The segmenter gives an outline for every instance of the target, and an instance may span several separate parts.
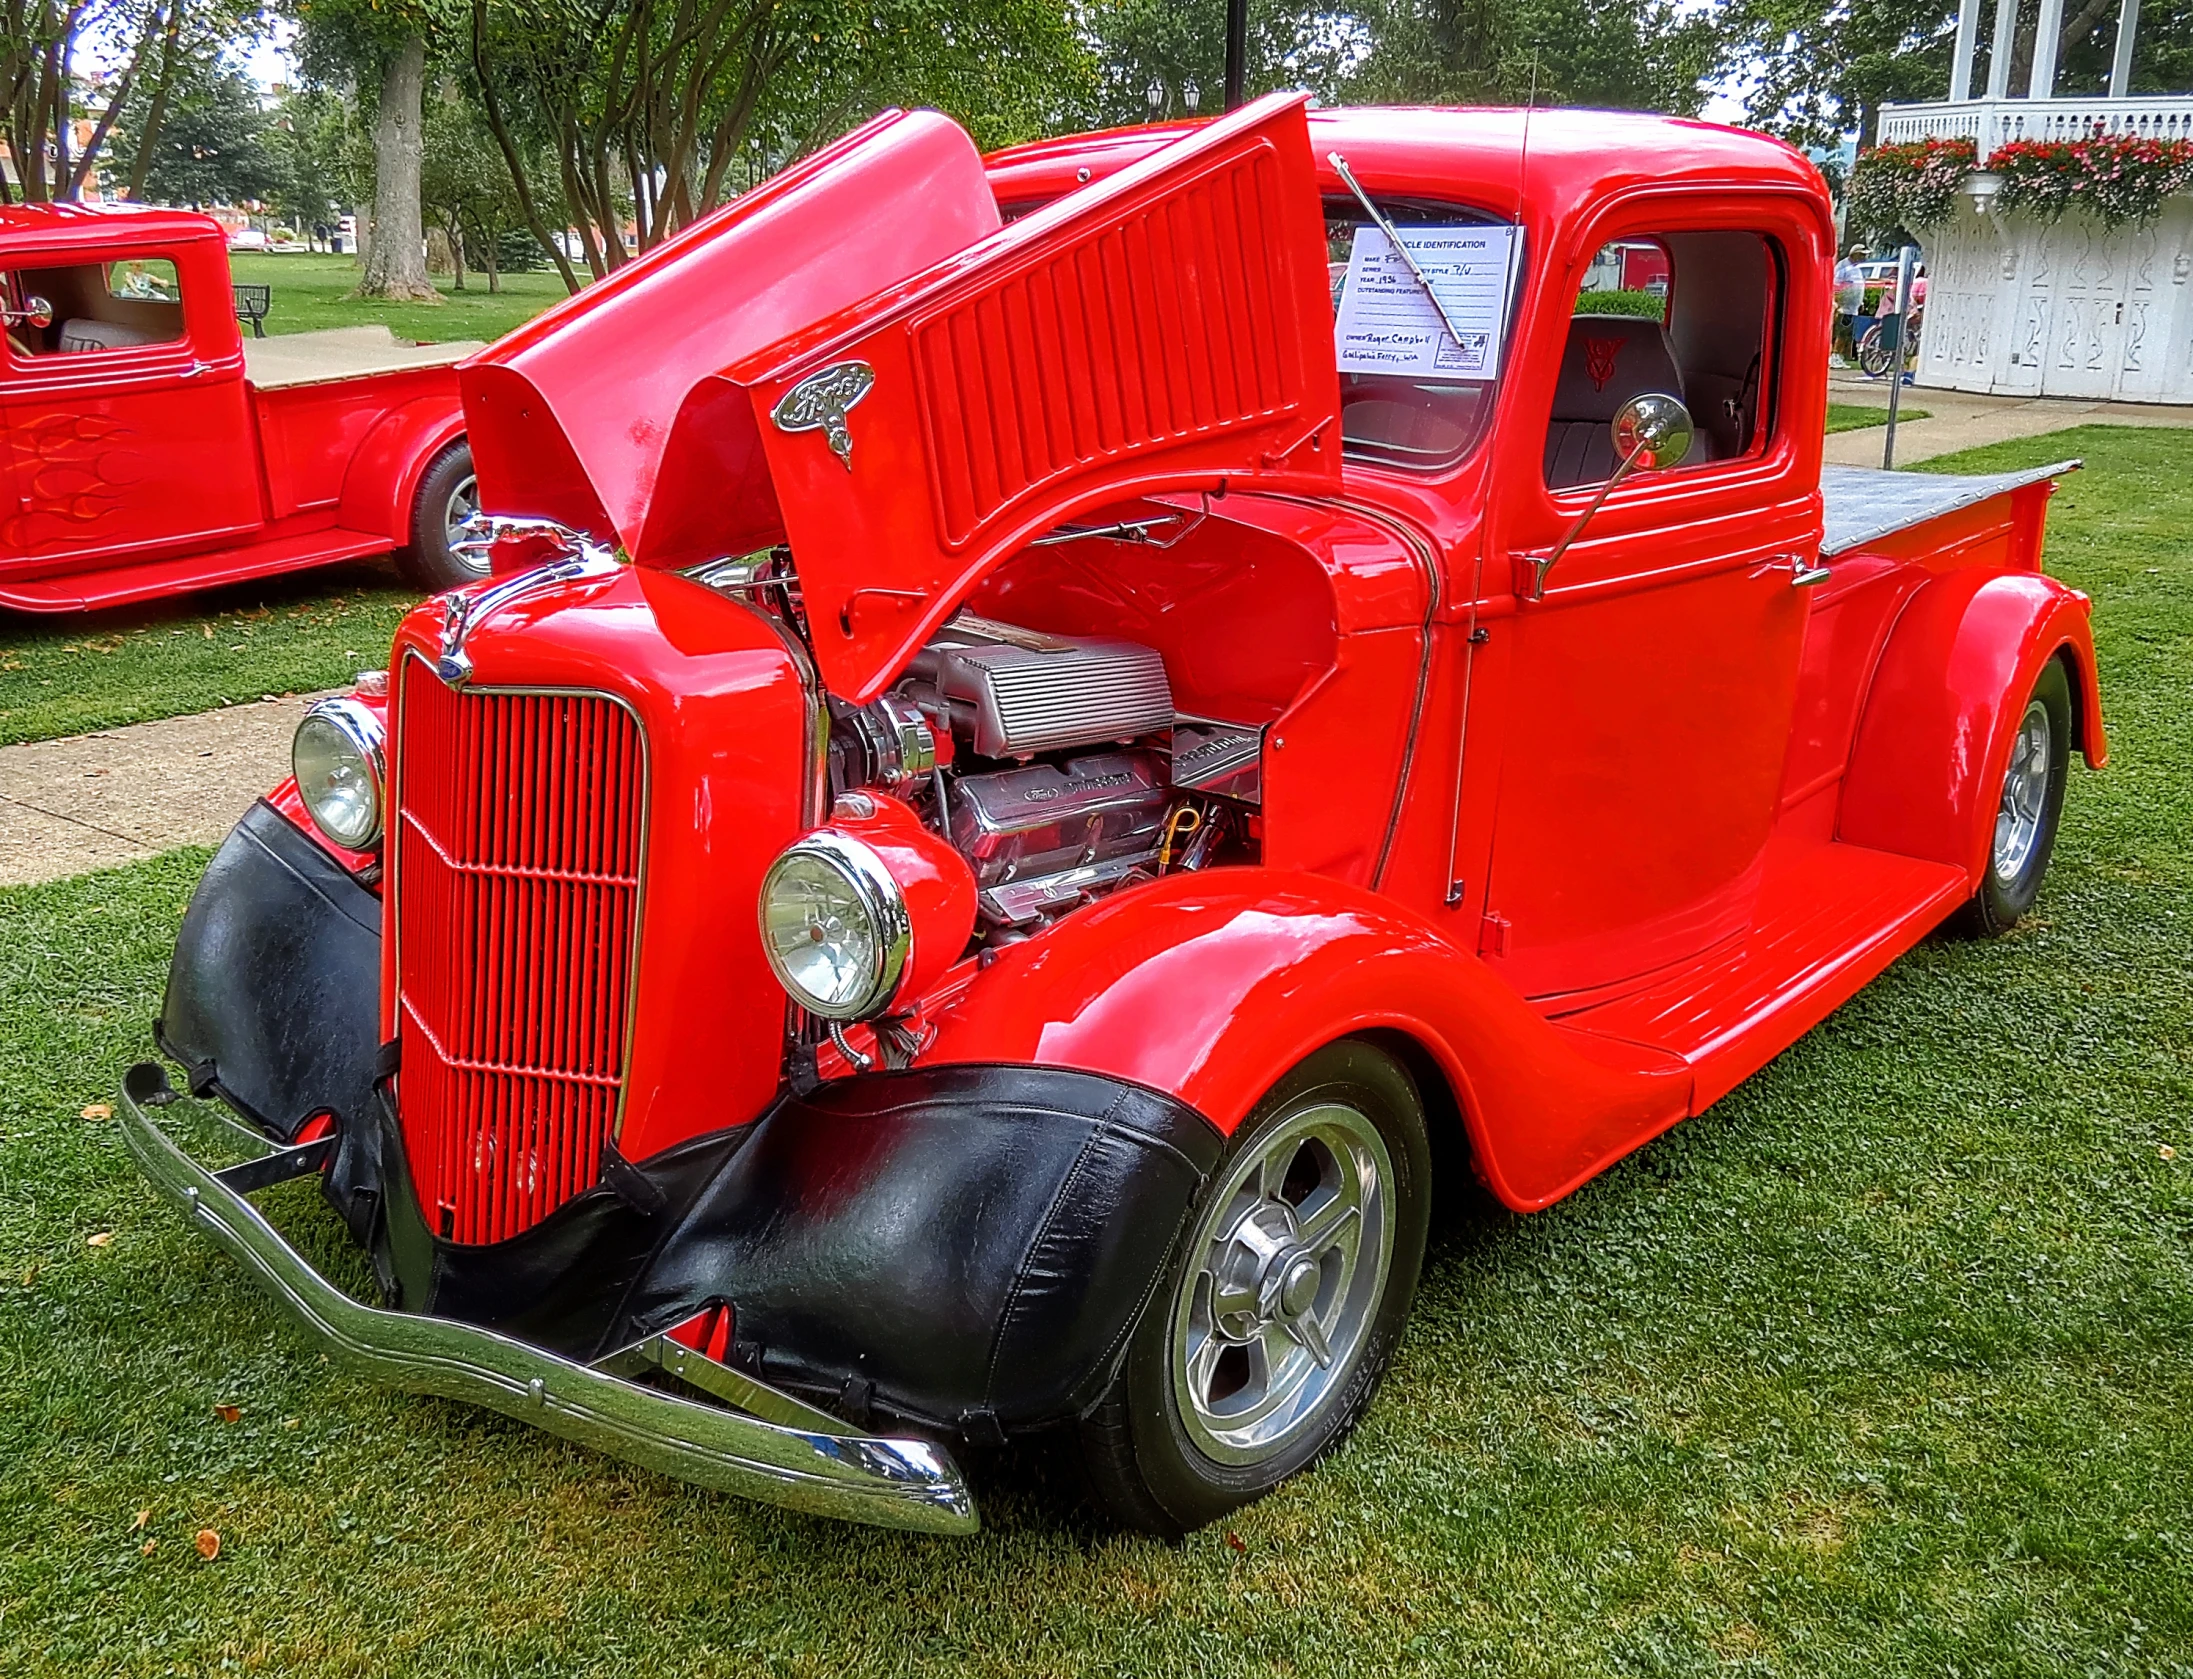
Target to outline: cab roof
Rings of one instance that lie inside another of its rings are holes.
[[[1630,185],[1797,188],[1826,196],[1818,169],[1796,149],[1766,134],[1664,115],[1567,108],[1350,107],[1313,110],[1307,115],[1321,188],[1331,194],[1346,190],[1326,161],[1328,151],[1341,151],[1368,191],[1459,199],[1525,222],[1554,219],[1589,198]],[[1092,182],[1196,131],[1203,123],[1178,123],[1102,131],[1036,142],[991,153],[983,161],[1000,203],[1010,209],[1045,201],[1082,183],[1081,168]]]
[[[197,212],[131,203],[93,204],[71,203],[0,205],[0,253],[24,245],[42,249],[99,247],[121,240],[159,239],[172,241],[225,240],[225,230],[214,218]]]

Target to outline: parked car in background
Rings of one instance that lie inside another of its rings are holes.
[[[429,591],[481,576],[452,545],[451,534],[477,503],[454,365],[478,344],[404,345],[376,326],[245,341],[238,327],[224,232],[212,218],[168,209],[68,204],[0,207],[0,436],[0,606],[43,613],[114,606],[394,550],[407,577]]]
[[[413,610],[380,671],[303,721],[288,780],[223,844],[185,916],[157,1032],[164,1052],[271,1145],[218,1171],[175,1142],[161,1065],[126,1076],[122,1133],[152,1182],[248,1269],[324,1351],[722,1490],[892,1526],[964,1533],[977,1517],[954,1454],[1025,1438],[1062,1444],[1113,1521],[1177,1536],[1315,1464],[1365,1413],[1404,1333],[1438,1178],[1467,1174],[1518,1213],[1542,1208],[1743,1082],[1940,924],[2000,934],[2041,889],[2074,751],[2105,757],[2087,601],[2040,564],[2051,470],[1972,478],[1823,469],[1831,204],[1813,165],[1763,135],[1609,112],[1318,110],[1277,94],[1210,123],[1069,137],[983,158],[946,117],[887,113],[507,337],[462,373],[498,575]],[[245,1198],[283,1177],[312,1177],[374,1262],[386,1309],[336,1290]],[[1576,314],[1594,251],[1652,250],[1668,267],[1666,316]]]

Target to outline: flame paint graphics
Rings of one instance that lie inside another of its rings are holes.
[[[7,446],[20,503],[17,512],[0,524],[0,539],[8,550],[17,553],[69,545],[82,539],[88,530],[122,509],[131,486],[140,476],[140,451],[120,441],[134,435],[128,427],[101,415],[61,412],[7,428]]]

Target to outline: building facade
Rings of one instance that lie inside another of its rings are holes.
[[[2017,40],[2017,0],[1996,0],[1986,93],[1971,96],[1982,0],[1962,0],[1948,100],[1882,108],[1878,137],[1884,143],[1965,137],[1974,139],[1979,164],[1949,221],[1922,234],[1930,285],[1916,380],[1923,386],[1998,394],[2193,404],[2193,198],[2174,197],[2154,221],[2112,229],[2080,210],[2050,222],[1997,209],[1997,179],[1985,167],[1991,152],[2015,140],[2063,141],[2118,134],[2193,141],[2193,95],[2128,96],[2139,0],[2122,0],[2108,93],[2090,98],[2054,98],[2063,0],[2043,0],[2035,33],[2031,76],[2021,98],[2007,86]]]

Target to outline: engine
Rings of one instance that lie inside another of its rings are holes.
[[[964,614],[952,620],[911,663],[899,685],[867,706],[836,708],[830,748],[833,792],[876,786],[907,800],[968,860],[978,886],[979,939],[1009,943],[1093,898],[1170,870],[1203,868],[1250,846],[1261,731],[1177,716],[1163,660],[1154,649],[1119,639],[1052,635]]]

